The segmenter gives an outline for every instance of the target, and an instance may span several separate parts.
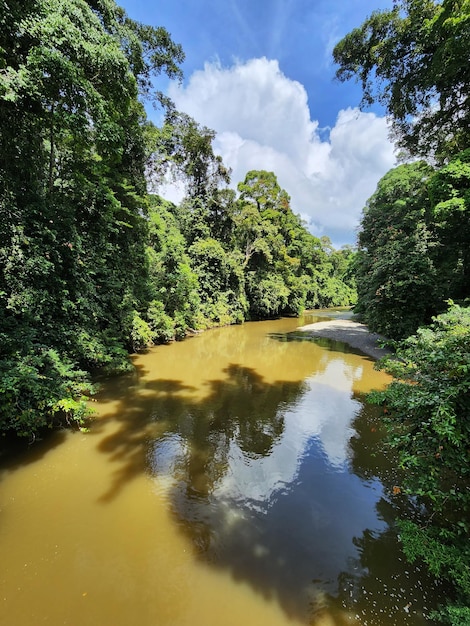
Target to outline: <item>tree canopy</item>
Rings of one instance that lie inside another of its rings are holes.
[[[97,2],[49,0],[6,3],[2,12],[0,48],[0,121],[1,127],[0,202],[2,218],[0,222],[0,329],[2,341],[1,428],[12,428],[23,434],[33,433],[59,415],[80,421],[86,413],[84,394],[91,391],[84,368],[124,363],[123,358],[131,337],[133,310],[146,300],[144,239],[147,228],[144,168],[143,108],[137,94],[150,91],[152,76],[164,70],[169,76],[180,76],[181,48],[173,43],[164,29],[151,29],[132,21],[110,0]]]
[[[376,11],[359,27],[354,29],[335,46],[333,56],[339,67],[337,76],[341,82],[355,77],[363,87],[362,104],[366,106],[377,101],[384,105],[392,120],[394,131],[400,145],[413,155],[435,158],[442,161],[468,147],[470,123],[470,2],[466,0],[397,0],[390,10]]]
[[[432,316],[445,310],[448,298],[461,302],[470,296],[469,266],[470,233],[468,220],[470,179],[468,170],[469,150],[453,157],[447,165],[437,170],[422,161],[400,165],[389,172],[379,181],[377,188],[365,207],[358,236],[358,254],[355,265],[358,294],[357,311],[361,313],[372,329],[394,339],[401,339],[415,332],[419,326],[430,322]]]
[[[420,324],[428,323],[438,306],[443,306],[443,301],[439,302],[437,272],[432,256],[433,238],[429,225],[430,204],[426,184],[434,170],[423,161],[399,166],[388,173],[381,179],[374,194],[369,200],[364,211],[359,234],[359,253],[356,266],[357,271],[358,301],[357,311],[362,313],[370,328],[389,337],[402,338],[414,332]]]

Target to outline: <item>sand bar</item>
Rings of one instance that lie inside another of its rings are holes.
[[[300,327],[296,330],[307,333],[313,337],[318,337],[325,338],[346,343],[352,347],[359,350],[374,359],[378,359],[390,353],[390,350],[380,347],[378,342],[385,341],[385,337],[375,333],[369,332],[368,328],[365,324],[349,319],[336,319],[332,320],[317,322]]]

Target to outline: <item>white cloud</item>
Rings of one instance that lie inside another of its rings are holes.
[[[171,86],[169,94],[178,108],[218,133],[213,147],[233,170],[232,180],[235,186],[251,168],[274,171],[280,184],[290,194],[292,210],[309,221],[313,233],[329,235],[336,244],[353,242],[362,209],[366,201],[374,191],[378,181],[395,163],[393,147],[389,140],[386,121],[372,113],[363,113],[356,109],[340,110],[327,139],[320,131],[318,122],[311,119],[306,90],[299,82],[291,80],[282,73],[276,60],[257,58],[225,69],[218,63],[207,63],[203,69],[194,73],[186,86]]]

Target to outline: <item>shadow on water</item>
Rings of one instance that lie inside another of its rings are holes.
[[[0,441],[0,477],[5,474],[13,471],[23,466],[37,462],[45,457],[49,452],[63,443],[67,435],[67,431],[62,429],[53,431],[47,430],[41,436],[37,436],[33,441],[10,434],[5,434]]]
[[[365,448],[361,447],[361,435],[353,436],[349,462],[356,472],[325,470],[325,460],[316,440],[307,444],[292,481],[286,484],[281,478],[264,498],[247,482],[234,489],[229,445],[218,446],[210,426],[207,431],[209,443],[203,447],[195,442],[179,456],[173,448],[173,472],[176,477],[172,492],[172,500],[177,521],[196,547],[197,554],[203,561],[231,572],[235,580],[247,582],[266,599],[275,598],[289,617],[309,621],[322,614],[326,607],[336,615],[336,624],[342,623],[346,611],[368,624],[379,626],[385,624],[412,625],[429,623],[425,616],[437,590],[436,584],[418,568],[407,566],[397,543],[397,534],[393,527],[397,509],[406,506],[404,499],[395,504],[388,496],[397,477],[391,458],[384,458],[370,442],[379,443],[380,436],[373,427],[365,437]],[[163,449],[157,444],[154,450],[154,472],[166,471]],[[362,413],[378,413],[366,406],[355,419],[357,423],[368,419]],[[263,479],[269,483],[269,477],[254,474],[258,485]],[[246,455],[243,463],[250,464]]]
[[[401,494],[402,471],[397,468],[393,450],[384,444],[385,430],[382,419],[382,408],[364,404],[363,409],[353,423],[355,435],[350,441],[351,457],[351,470],[367,484],[379,480],[383,487],[383,491],[375,506],[378,517],[386,523],[386,528],[377,533],[367,528],[352,539],[358,554],[350,559],[348,569],[339,574],[337,596],[331,599],[331,603],[356,614],[363,622],[371,626],[383,626],[385,616],[389,617],[387,624],[433,624],[428,615],[439,603],[445,601],[446,590],[436,579],[429,575],[426,568],[420,563],[412,564],[408,563],[401,549],[400,540],[396,524],[398,518],[417,518],[416,504]]]
[[[124,383],[118,397],[114,382],[99,394],[99,401],[120,397],[120,401],[109,418],[118,424],[119,428],[109,436],[101,439],[98,448],[114,462],[120,462],[114,476],[114,482],[102,497],[103,503],[117,496],[122,488],[135,477],[153,466],[148,456],[154,441],[167,440],[170,435],[178,435],[190,451],[187,482],[189,490],[194,489],[199,493],[209,493],[210,487],[200,490],[202,483],[214,481],[219,474],[223,474],[230,442],[235,441],[246,455],[254,457],[267,455],[283,432],[283,406],[287,406],[301,393],[304,383],[280,382],[272,385],[266,383],[252,370],[231,364],[225,371],[227,379],[209,381],[210,393],[203,401],[192,401],[185,393],[194,389],[180,381],[163,379],[148,381],[139,386],[138,377],[133,377],[127,387]],[[99,433],[107,418],[94,425],[92,432]],[[199,485],[199,490],[193,485]]]
[[[387,617],[387,624],[427,624],[434,623],[426,617],[432,609],[436,607],[436,599],[443,596],[442,586],[428,574],[424,566],[407,564],[402,552],[397,549],[397,535],[392,526],[397,513],[389,501],[382,499],[377,505],[378,513],[391,524],[384,532],[376,533],[366,529],[361,536],[353,538],[358,556],[350,560],[350,567],[339,575],[337,596],[331,602],[355,614],[365,623],[372,626],[382,626]]]
[[[117,497],[125,486],[135,478],[148,471],[147,451],[151,441],[158,434],[153,427],[152,419],[155,409],[155,397],[158,396],[170,415],[174,411],[179,412],[184,402],[177,394],[193,389],[180,381],[170,380],[158,380],[147,382],[144,388],[139,384],[139,377],[138,373],[109,382],[98,395],[99,401],[104,402],[120,397],[117,408],[107,417],[102,418],[93,425],[90,436],[100,435],[108,420],[118,424],[118,428],[109,435],[101,438],[97,449],[108,456],[110,461],[117,465],[110,488],[101,496],[100,501],[105,503]]]
[[[417,576],[405,568],[393,526],[395,505],[387,495],[397,480],[392,459],[380,451],[380,415],[351,392],[300,381],[268,382],[253,369],[232,363],[223,372],[226,378],[208,381],[204,399],[192,396],[193,387],[177,380],[160,379],[141,382],[139,374],[123,382],[118,394],[114,382],[100,394],[100,401],[120,398],[111,415],[119,428],[99,442],[99,449],[118,465],[110,488],[100,497],[103,504],[116,497],[129,481],[146,471],[166,483],[176,524],[191,540],[197,557],[216,568],[228,570],[236,580],[246,582],[265,598],[275,598],[288,616],[307,622],[326,607],[337,612],[338,625],[343,611],[355,611],[363,623],[384,625],[383,616],[387,614],[387,624],[428,624],[422,615],[424,598],[405,599]],[[337,411],[344,412],[351,425],[342,444],[328,429]],[[324,411],[329,420],[316,430],[304,424],[316,421],[318,411]],[[344,350],[344,344],[319,339],[330,350]],[[327,367],[328,359],[316,363],[316,377]],[[383,578],[380,573],[381,562],[385,565]],[[330,408],[323,406],[327,394]]]

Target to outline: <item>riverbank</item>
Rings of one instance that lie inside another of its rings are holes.
[[[336,319],[309,324],[298,328],[297,330],[305,333],[312,337],[325,338],[346,343],[352,347],[377,360],[392,352],[389,349],[380,347],[380,343],[386,340],[386,338],[376,333],[370,332],[365,324],[349,319]]]

